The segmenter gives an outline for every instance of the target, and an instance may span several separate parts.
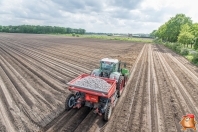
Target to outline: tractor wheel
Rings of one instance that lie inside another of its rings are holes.
[[[104,120],[107,121],[110,119],[112,111],[112,109],[111,105],[108,105],[106,110],[105,111],[104,116]]]
[[[75,95],[74,94],[70,94],[66,99],[65,104],[65,110],[69,110],[74,106],[75,102]]]
[[[121,93],[121,91],[120,91],[123,87],[124,83],[124,79],[123,76],[120,76],[117,84],[118,97],[120,97]]]
[[[128,79],[128,75],[124,75],[124,82],[123,87],[125,87],[127,83]]]

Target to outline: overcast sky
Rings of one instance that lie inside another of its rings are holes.
[[[20,25],[24,24],[39,25],[44,25],[59,26],[77,28],[81,28],[86,29],[87,32],[104,32],[111,33],[109,32],[118,33],[149,33],[156,29],[161,25],[172,17],[179,13],[183,13],[192,18],[193,22],[198,22],[198,17],[195,17],[198,13],[196,0],[0,0],[0,25]]]

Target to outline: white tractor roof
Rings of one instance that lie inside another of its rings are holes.
[[[118,63],[118,59],[105,58],[104,57],[101,61],[109,62]]]

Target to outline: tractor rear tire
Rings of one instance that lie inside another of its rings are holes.
[[[121,93],[121,91],[119,91],[123,88],[124,82],[123,84],[124,78],[123,76],[120,76],[117,84],[118,97],[120,97]]]
[[[74,94],[70,94],[66,99],[65,104],[65,110],[67,110],[67,111],[71,109],[71,107],[72,109],[75,103],[75,95]]]
[[[106,111],[105,109],[104,117],[104,121],[108,121],[110,119],[112,111],[112,109],[111,105],[108,105]]]

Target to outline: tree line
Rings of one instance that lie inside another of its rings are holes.
[[[168,42],[172,42],[175,43],[175,42],[183,44],[183,45],[188,47],[189,44],[196,49],[198,49],[198,23],[193,23],[193,22],[190,17],[188,17],[184,14],[178,14],[174,17],[170,18],[170,20],[169,20],[162,25],[156,30],[153,31],[150,35],[157,38],[162,41]]]
[[[84,29],[79,28],[81,29],[78,29],[72,28],[66,27],[68,28],[63,27],[53,26],[48,26],[32,25],[27,25],[11,26],[13,25],[7,26],[1,26],[0,24],[0,32],[13,33],[26,33],[43,34],[69,34],[73,33],[78,34],[83,34],[87,31]]]

